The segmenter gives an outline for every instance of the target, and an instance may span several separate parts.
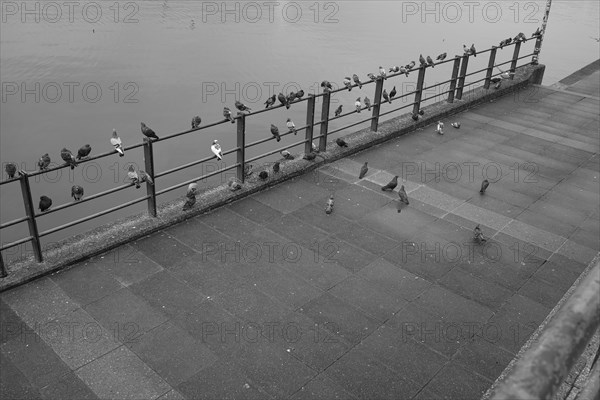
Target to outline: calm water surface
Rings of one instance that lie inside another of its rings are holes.
[[[227,2],[227,14],[222,2],[170,1],[119,1],[77,2],[72,11],[60,2],[2,2],[0,51],[2,91],[0,118],[1,164],[11,161],[28,170],[35,170],[38,158],[47,151],[55,162],[59,161],[62,146],[75,151],[88,142],[95,153],[110,150],[109,137],[115,127],[126,145],[141,142],[140,120],[150,125],[160,136],[188,129],[192,116],[201,115],[204,124],[222,119],[222,109],[240,99],[251,107],[259,109],[273,90],[286,92],[300,88],[313,93],[324,78],[340,85],[342,78],[355,72],[366,79],[366,72],[376,72],[378,66],[404,65],[420,55],[461,54],[463,43],[473,43],[482,50],[522,31],[529,36],[541,23],[546,1],[480,2],[470,10],[464,2],[341,1],[333,2],[276,2],[271,12],[264,5],[259,16],[255,2]],[[595,1],[553,1],[540,62],[547,65],[544,84],[550,85],[599,57],[599,3]],[[32,180],[34,203],[43,194],[50,196],[56,206],[70,201],[70,187],[75,184],[83,185],[88,196],[125,182],[127,163],[143,164],[142,151],[136,148],[121,158],[115,156],[80,166],[72,172],[63,170]],[[225,149],[235,146],[235,126],[230,124],[155,145],[155,170],[160,171],[210,155],[210,143],[216,137]],[[118,198],[95,201],[39,218],[40,231],[141,196],[144,189],[120,191]],[[305,103],[291,108],[247,119],[247,143],[268,136],[271,122],[283,128],[288,115],[300,126],[305,121]],[[2,222],[24,215],[19,185],[13,184],[1,188]],[[45,238],[45,243],[92,228],[115,218],[146,210],[143,203]],[[219,165],[198,166],[157,180],[158,190],[196,177]],[[343,103],[347,112],[358,95],[373,97],[374,85],[335,95],[333,107]],[[427,71],[426,86],[449,79],[451,65],[447,64]],[[26,235],[25,224],[1,232],[4,244]],[[408,78],[398,78],[393,82],[400,93],[414,89],[415,73]],[[248,151],[250,157],[274,148],[274,141]],[[487,56],[471,60],[470,69],[487,67]],[[164,202],[184,194],[183,189],[158,198]],[[498,52],[498,60],[505,61],[512,56],[512,49]],[[533,45],[529,41],[522,51],[531,52]],[[286,137],[281,144],[292,143],[293,137]],[[234,163],[234,156],[227,156],[225,163]],[[23,4],[34,13],[24,14]],[[342,126],[334,121],[329,129]],[[348,123],[355,115],[341,122]]]

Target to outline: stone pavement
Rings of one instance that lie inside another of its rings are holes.
[[[452,128],[447,120],[443,137],[431,126],[370,149],[100,256],[1,294],[0,397],[7,399],[273,399],[395,399],[480,398],[599,250],[599,98],[597,81],[593,75],[560,90],[537,86],[456,115],[461,129]],[[409,195],[410,205],[397,213],[397,193],[381,192],[380,187],[398,174]],[[472,230],[478,223],[489,240],[483,246],[472,243]],[[325,202],[332,192],[336,198],[333,215],[324,214]],[[483,175],[492,182],[485,195],[478,194]],[[357,172],[366,160],[370,172],[360,181]]]

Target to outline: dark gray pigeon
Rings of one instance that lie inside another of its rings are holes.
[[[146,123],[141,122],[141,130],[144,135],[150,139],[159,139],[159,138],[155,132],[145,124]]]
[[[13,179],[14,178],[17,171],[17,167],[15,163],[10,162],[5,165],[5,170],[7,174],[9,179]]]
[[[43,196],[40,197],[39,206],[40,211],[43,212],[47,211],[52,205],[52,200],[48,197],[43,195]]]
[[[278,143],[281,139],[281,137],[279,133],[279,130],[275,125],[271,124],[271,126],[270,130],[272,134],[276,139],[276,140]]]
[[[61,158],[73,169],[78,165],[75,157],[71,151],[65,148],[64,147],[61,151]]]
[[[359,175],[359,179],[363,179],[366,174],[367,174],[368,170],[368,162],[365,162],[363,166],[361,168]]]
[[[39,159],[38,164],[38,166],[40,171],[48,169],[48,167],[51,162],[51,160],[47,152]]]
[[[78,150],[78,154],[76,158],[78,160],[80,160],[87,157],[91,152],[91,146],[88,144],[86,144]]]
[[[341,138],[337,138],[336,140],[336,144],[341,147],[348,147],[348,144]]]
[[[382,191],[392,191],[397,187],[398,181],[398,176],[395,176],[388,184],[382,187]]]
[[[482,182],[480,190],[480,194],[484,194],[486,190],[489,186],[489,181],[486,179]]]
[[[84,188],[78,185],[73,185],[71,191],[71,195],[74,199],[76,201],[80,201],[84,194]]]

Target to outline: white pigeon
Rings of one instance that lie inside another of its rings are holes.
[[[362,104],[360,100],[360,97],[358,97],[355,102],[355,104],[356,112],[359,113],[361,112]]]
[[[444,126],[444,123],[440,121],[438,121],[437,128],[436,130],[438,134],[442,135],[444,134],[443,130]]]
[[[222,152],[220,144],[218,144],[217,140],[214,140],[212,145],[211,146],[211,151],[214,153],[218,160],[222,160]]]
[[[287,118],[286,127],[287,125],[288,130],[294,133],[294,135],[298,134],[294,123],[290,118]]]
[[[385,69],[381,66],[379,66],[379,71],[380,75],[383,79],[387,79],[386,74],[387,76]]]
[[[190,183],[188,187],[187,192],[188,196],[191,192],[191,194],[196,194],[197,192],[197,183]]]
[[[140,187],[140,179],[138,173],[136,172],[134,167],[132,163],[129,167],[128,172],[128,178],[134,183],[135,183],[137,189],[141,188]]]
[[[123,149],[121,140],[118,136],[116,129],[113,129],[112,137],[111,137],[110,141],[111,143],[119,154],[120,158],[124,156],[124,149]]]

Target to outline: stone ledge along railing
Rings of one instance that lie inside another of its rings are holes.
[[[437,62],[435,66],[452,63],[452,70],[450,79],[424,88],[425,72],[432,65],[422,65],[414,67],[407,72],[418,71],[416,90],[394,97],[394,100],[414,96],[414,101],[385,112],[381,112],[382,98],[384,80],[380,75],[374,80],[361,83],[364,85],[375,84],[375,90],[372,106],[372,114],[369,118],[329,131],[328,126],[330,121],[354,114],[355,110],[330,118],[330,100],[332,95],[348,89],[325,90],[321,93],[291,102],[294,106],[302,102],[307,102],[306,125],[295,128],[298,132],[304,130],[305,139],[268,152],[246,159],[245,154],[246,149],[274,140],[272,136],[247,144],[245,134],[246,118],[285,106],[279,105],[247,114],[239,113],[235,118],[237,125],[237,140],[236,147],[223,151],[223,155],[236,153],[236,163],[198,177],[157,191],[156,184],[161,177],[213,160],[214,156],[203,158],[165,171],[157,172],[154,168],[154,146],[158,143],[223,124],[230,123],[227,119],[202,126],[198,128],[165,136],[157,140],[144,140],[144,142],[124,147],[125,151],[143,147],[145,171],[154,179],[154,184],[146,183],[146,195],[119,205],[49,229],[41,232],[38,230],[37,219],[45,215],[64,210],[82,203],[101,198],[132,187],[134,183],[127,183],[84,198],[79,201],[59,205],[44,212],[36,213],[30,186],[30,178],[43,174],[70,167],[66,164],[36,172],[19,171],[18,177],[0,182],[0,186],[19,182],[26,214],[22,217],[0,224],[0,231],[17,224],[27,222],[29,235],[0,247],[0,277],[4,278],[9,275],[1,252],[28,242],[32,243],[33,253],[38,264],[44,261],[41,239],[48,235],[122,209],[135,204],[146,201],[149,215],[157,218],[157,196],[164,194],[188,185],[234,169],[238,180],[244,184],[246,164],[303,144],[306,154],[313,152],[313,140],[319,139],[318,151],[325,151],[329,135],[371,121],[370,130],[377,132],[380,117],[412,107],[412,117],[415,122],[419,119],[422,103],[447,94],[447,103],[461,100],[465,89],[483,83],[483,88],[487,91],[495,80],[502,79],[512,80],[517,67],[537,64],[543,33],[538,30],[529,38],[521,38],[510,43],[479,51],[477,55],[489,54],[488,67],[468,73],[469,58],[476,55],[469,51],[446,60]],[[496,64],[496,56],[498,48],[505,48],[514,46],[512,58],[508,61]],[[520,55],[521,45],[536,37],[534,49],[530,54]],[[449,89],[423,99],[423,92],[429,89],[441,87],[449,83]],[[80,161],[84,163],[118,154],[116,150],[92,156]],[[315,105],[317,97],[322,97],[321,121],[315,121]],[[403,76],[405,71],[388,74],[385,80]],[[494,68],[500,69],[503,65],[510,65],[508,71],[494,74]],[[466,84],[466,79],[480,75],[484,76]],[[531,60],[521,65],[517,65],[519,61],[532,56]],[[320,126],[319,135],[314,135],[315,126]],[[284,137],[293,133],[289,131],[279,135]],[[361,110],[368,108],[362,105]]]

